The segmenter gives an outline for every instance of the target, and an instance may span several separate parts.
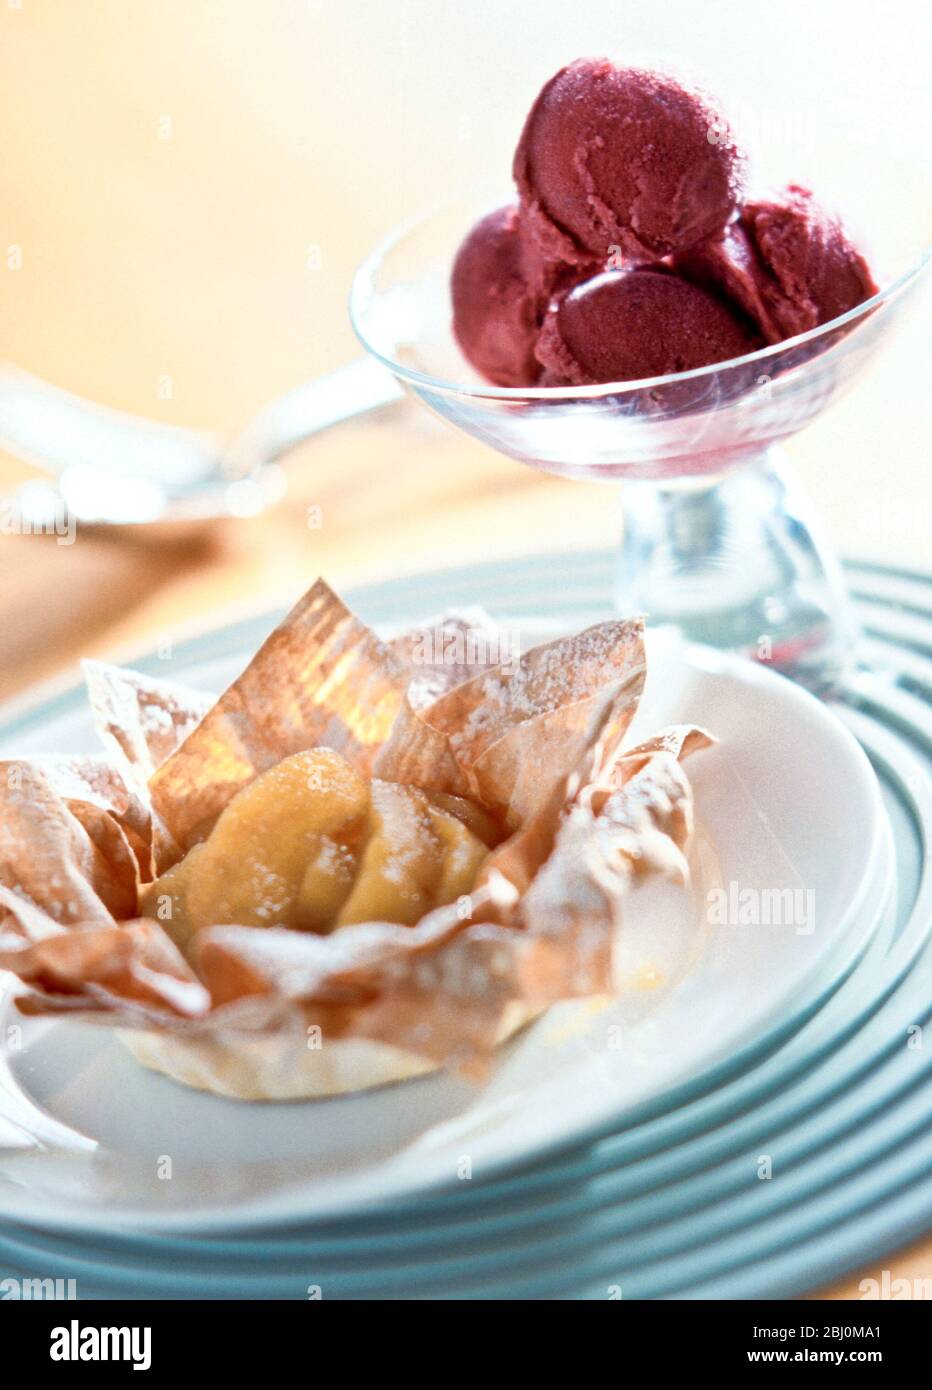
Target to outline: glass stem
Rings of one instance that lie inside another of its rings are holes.
[[[622,490],[624,532],[617,574],[616,605],[622,613],[643,612],[652,623],[676,625],[688,639],[739,652],[771,665],[818,691],[830,688],[851,660],[858,630],[838,560],[822,535],[810,503],[778,450],[768,450],[751,464],[711,485],[666,487],[643,481],[624,483]]]

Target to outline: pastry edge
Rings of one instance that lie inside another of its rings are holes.
[[[247,1101],[299,1101],[355,1093],[441,1070],[440,1064],[417,1053],[375,1040],[355,1037],[335,1039],[318,1048],[308,1048],[303,1039],[292,1036],[182,1038],[174,1034],[118,1029],[117,1036],[139,1064],[185,1086],[226,1098]],[[514,1000],[504,1015],[495,1044],[500,1046],[542,1011]]]

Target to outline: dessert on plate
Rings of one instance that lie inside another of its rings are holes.
[[[579,386],[650,378],[730,360],[828,323],[878,292],[867,263],[835,216],[820,206],[809,189],[793,184],[767,197],[746,195],[747,158],[730,124],[715,99],[671,74],[623,66],[604,58],[576,60],[545,83],[526,120],[512,165],[518,201],[488,214],[469,232],[454,262],[451,283],[454,334],[466,359],[488,380],[500,386]]]
[[[87,684],[103,755],[14,759],[0,765],[0,965],[18,977],[17,1007],[27,1014],[58,1014],[114,1027],[140,1061],[186,1084],[242,1099],[291,1099],[356,1090],[445,1066],[481,1070],[501,1042],[556,1001],[614,993],[616,951],[643,881],[686,879],[693,796],[681,760],[712,741],[700,728],[676,725],[631,748],[624,741],[646,679],[642,621],[608,621],[493,666],[479,658],[488,646],[467,642],[476,619],[451,617],[433,628],[382,641],[318,580],[220,698],[101,663],[86,663]]]

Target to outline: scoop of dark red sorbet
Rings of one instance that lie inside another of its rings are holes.
[[[694,247],[674,260],[676,270],[695,282],[721,294],[742,310],[758,327],[765,340],[772,344],[808,331],[843,314],[878,292],[865,258],[849,238],[838,218],[823,208],[808,189],[792,184],[773,198],[748,201],[741,210],[740,219],[727,227],[719,236]]]
[[[469,231],[456,256],[451,277],[454,334],[464,355],[490,382],[509,387],[535,384],[542,371],[534,350],[548,302],[553,294],[574,284],[590,267],[569,267],[544,257],[528,230],[516,205],[507,205],[486,215]]]
[[[515,156],[514,173],[523,209],[545,253],[572,263],[597,257],[604,262],[614,245],[632,259],[655,260],[683,250],[721,231],[733,212],[743,181],[744,157],[724,116],[714,100],[669,74],[620,66],[605,58],[576,60],[547,81],[528,115]]]
[[[553,302],[547,312],[536,351],[548,385],[584,385],[645,379],[693,369],[742,356],[760,347],[760,340],[748,324],[712,293],[667,271],[637,268],[625,271],[608,271],[583,283],[562,299]]]

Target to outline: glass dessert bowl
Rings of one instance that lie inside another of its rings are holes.
[[[858,633],[838,562],[825,542],[810,503],[792,476],[779,445],[818,416],[851,386],[887,335],[929,263],[928,250],[885,288],[847,313],[809,332],[729,361],[663,377],[590,386],[505,388],[484,383],[462,357],[451,330],[450,267],[464,233],[493,202],[457,201],[402,227],[373,252],[356,273],[350,300],[352,324],[365,349],[390,369],[408,392],[441,417],[512,458],[562,476],[622,483],[624,532],[616,568],[615,605],[622,613],[642,612],[655,624],[673,623],[690,639],[744,652],[818,689],[830,685],[852,653]]]

